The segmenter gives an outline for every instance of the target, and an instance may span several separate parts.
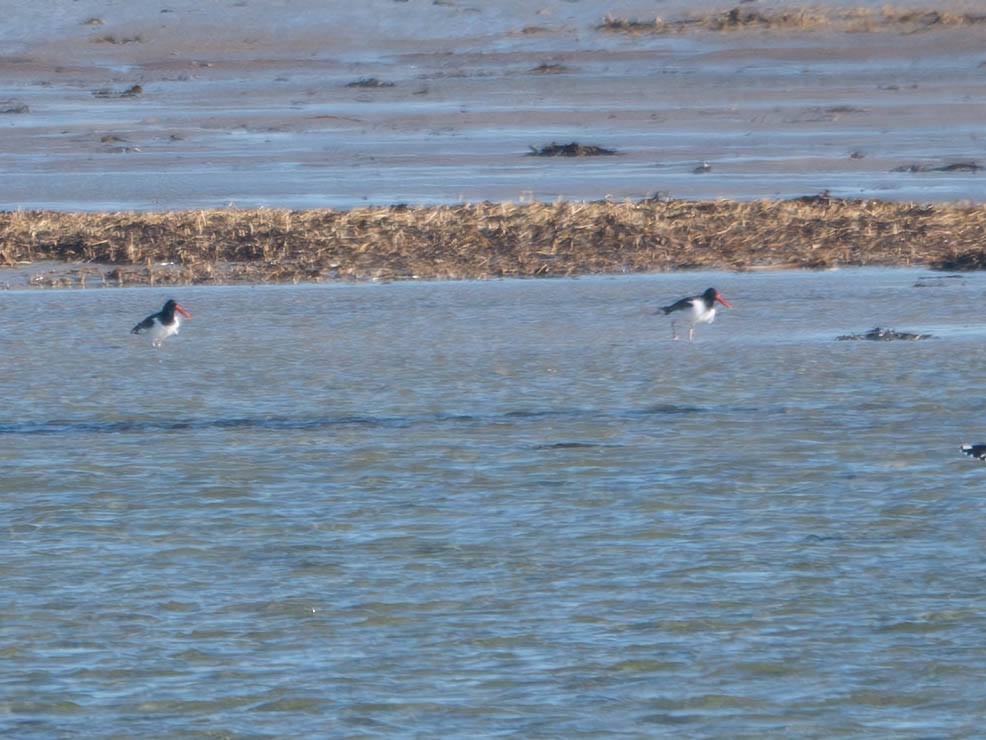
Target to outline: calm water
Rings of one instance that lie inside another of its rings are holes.
[[[195,317],[158,352],[127,330],[169,296],[155,289],[0,293],[4,413],[0,421],[0,732],[8,736],[482,737],[674,736],[959,737],[979,734],[986,704],[986,513],[983,502],[986,467],[959,454],[960,443],[986,440],[981,388],[986,380],[986,321],[981,312],[986,274],[954,278],[906,269],[817,273],[703,274],[554,281],[181,289],[174,294]],[[734,305],[689,343],[674,341],[654,306],[715,284]],[[880,325],[935,334],[925,342],[837,342],[834,337]]]

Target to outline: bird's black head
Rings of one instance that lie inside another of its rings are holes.
[[[165,321],[165,323],[169,323],[173,318],[176,311],[187,318],[192,318],[174,299],[169,299],[164,305],[161,314]]]
[[[703,294],[704,302],[711,307],[717,301],[728,308],[731,308],[731,304],[722,297],[715,288],[709,287]]]

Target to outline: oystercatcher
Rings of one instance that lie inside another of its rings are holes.
[[[131,334],[139,334],[143,331],[147,331],[151,338],[153,347],[160,347],[163,340],[169,336],[179,333],[180,319],[176,315],[176,311],[187,318],[192,318],[175,300],[169,298],[160,312],[150,315],[132,328]]]
[[[689,342],[693,339],[695,325],[699,323],[710,323],[714,320],[716,311],[715,305],[717,301],[728,308],[732,306],[718,292],[715,288],[709,288],[702,295],[683,298],[670,305],[661,308],[665,315],[680,311],[686,312],[689,322],[689,330],[688,334]],[[672,336],[673,340],[678,340],[676,321],[672,320]]]
[[[982,460],[986,460],[986,444],[978,444],[974,445],[962,445],[961,450],[966,454],[972,457]]]

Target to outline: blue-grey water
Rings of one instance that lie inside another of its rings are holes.
[[[983,398],[986,275],[953,277],[916,270],[849,270],[805,273],[709,274],[467,283],[0,292],[3,410],[0,433],[0,734],[11,737],[972,737],[980,734],[986,705],[985,465],[962,456],[959,444],[986,440]],[[689,342],[674,342],[656,305],[715,285],[734,304]],[[127,330],[173,294],[194,316],[159,351]],[[835,337],[880,326],[934,334],[917,342],[839,342]]]

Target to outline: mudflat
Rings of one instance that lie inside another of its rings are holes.
[[[976,3],[842,2],[813,7],[783,2],[591,2],[587,0],[399,2],[380,0],[331,7],[315,0],[229,3],[80,0],[52,11],[19,4],[9,11],[0,62],[6,85],[0,105],[0,208],[5,209],[2,260],[20,278],[29,260],[79,261],[55,279],[28,277],[35,284],[120,283],[543,275],[713,267],[752,268],[838,264],[977,264],[986,182],[982,118],[986,89],[986,15]]]

